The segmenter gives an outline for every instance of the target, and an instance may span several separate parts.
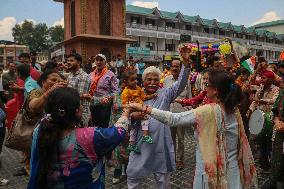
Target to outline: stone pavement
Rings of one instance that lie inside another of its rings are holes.
[[[193,178],[195,163],[195,144],[192,131],[188,130],[186,134],[185,141],[185,160],[186,168],[180,171],[176,171],[171,174],[171,179],[170,183],[171,185],[171,189],[187,189],[192,188]],[[14,177],[13,173],[17,167],[19,167],[19,163],[21,159],[20,157],[20,153],[16,151],[11,150],[4,147],[2,157],[2,168],[0,168],[0,178],[5,178],[10,181],[9,185],[0,187],[0,189],[25,189],[27,185],[28,180],[28,176]],[[106,178],[106,189],[127,189],[126,183],[126,179],[122,182],[116,185],[112,185],[112,169],[108,168]],[[143,183],[143,189],[150,189],[155,188],[155,183],[153,179],[153,176],[149,176]],[[259,183],[260,185],[267,179],[268,173],[263,173],[259,171]]]

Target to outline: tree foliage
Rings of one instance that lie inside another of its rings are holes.
[[[56,26],[48,28],[48,26],[44,23],[34,24],[33,22],[25,20],[22,24],[16,24],[12,29],[12,33],[15,42],[26,45],[30,48],[31,51],[38,51],[36,52],[48,51],[49,49],[54,43],[63,41],[64,37],[64,30],[62,26]]]

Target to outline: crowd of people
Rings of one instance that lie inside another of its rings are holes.
[[[163,72],[155,66],[148,66],[141,60],[134,60],[132,56],[127,63],[120,54],[108,61],[105,55],[99,54],[90,58],[85,66],[82,65],[82,58],[79,53],[74,52],[67,56],[65,63],[51,61],[40,67],[35,60],[35,54],[21,53],[18,63],[9,63],[7,72],[2,74],[2,87],[0,107],[0,148],[2,152],[3,143],[8,147],[22,151],[22,164],[13,176],[29,175],[28,189],[79,188],[105,188],[105,166],[114,168],[112,179],[113,184],[119,183],[124,175],[127,177],[127,188],[132,189],[140,189],[146,177],[153,173],[157,189],[165,189],[170,187],[170,176],[173,171],[185,169],[185,132],[187,128],[193,129],[196,142],[196,162],[193,189],[213,188],[234,189],[259,187],[255,159],[259,160],[261,169],[271,172],[270,177],[263,187],[270,188],[284,188],[284,79],[284,62],[280,62],[276,65],[271,65],[261,56],[235,58],[235,64],[240,66],[242,61],[252,58],[255,60],[254,69],[250,70],[242,66],[237,69],[225,65],[225,60],[216,53],[207,59],[207,68],[198,73],[194,68],[195,63],[191,55],[192,49],[184,47],[180,49],[180,58],[172,58],[170,69]],[[32,131],[26,142],[21,138],[15,139],[17,148],[5,144],[5,131],[10,141],[21,115],[21,119],[29,120]],[[250,129],[252,116],[256,114],[259,110],[264,121],[260,126],[261,132],[256,134]],[[1,178],[0,185],[8,184],[8,180]]]

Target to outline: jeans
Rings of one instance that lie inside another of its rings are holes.
[[[4,142],[6,130],[7,129],[3,126],[4,127],[0,127],[0,155],[2,151],[2,147]]]

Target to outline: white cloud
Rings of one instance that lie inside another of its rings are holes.
[[[262,16],[263,17],[253,23],[253,25],[255,25],[261,23],[269,22],[277,20],[279,20],[282,18],[274,11],[271,11],[267,12]]]
[[[17,22],[15,17],[6,17],[1,20],[0,21],[0,40],[8,40],[13,41],[12,33],[12,29],[15,25]]]
[[[138,1],[134,1],[132,4],[132,5],[141,7],[150,8],[159,7],[159,2],[155,1],[151,2]]]
[[[28,22],[33,22],[33,24],[36,24],[36,21],[33,19],[28,18],[28,19],[24,19],[24,20],[18,23],[19,25],[20,23],[20,25],[24,23],[25,20],[30,21]]]
[[[64,27],[64,18],[62,17],[61,19],[55,22],[54,22],[53,26],[60,25],[63,27]]]

